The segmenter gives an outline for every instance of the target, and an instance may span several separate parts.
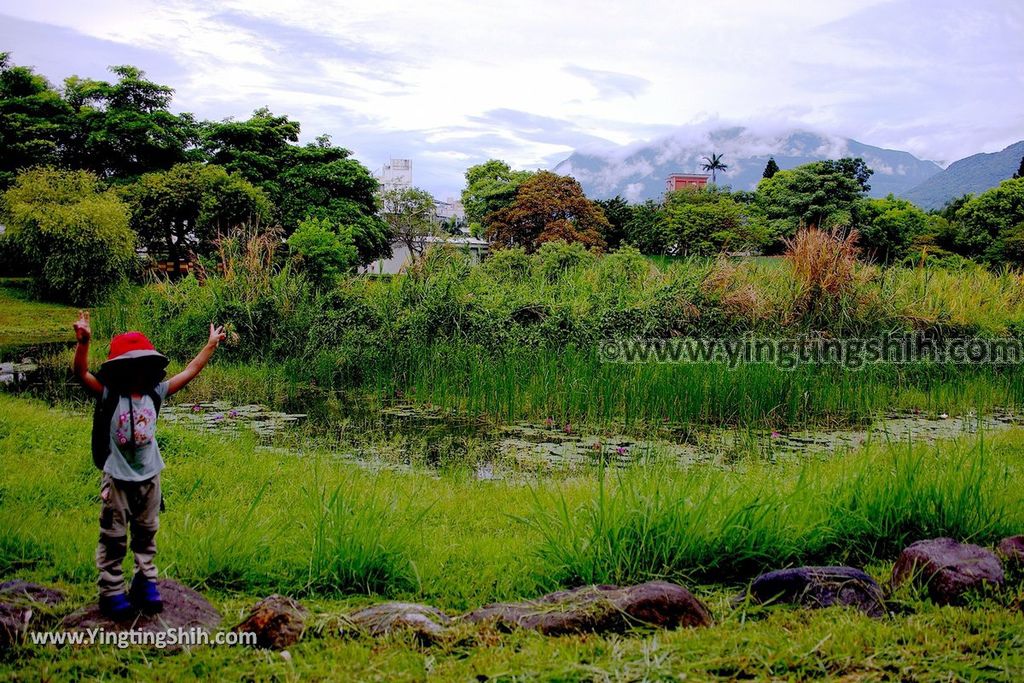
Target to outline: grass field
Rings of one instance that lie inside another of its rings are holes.
[[[77,309],[69,306],[35,301],[29,295],[26,289],[28,281],[0,278],[0,352],[16,347],[41,343],[68,341],[75,341],[71,326],[77,316]]]
[[[458,465],[438,471],[367,471],[328,453],[293,454],[258,451],[249,437],[216,437],[165,424],[161,430],[167,510],[161,520],[158,563],[162,571],[207,593],[232,624],[258,598],[275,591],[299,597],[316,612],[316,628],[285,660],[277,654],[226,648],[165,655],[98,649],[79,652],[32,647],[0,655],[0,675],[32,680],[124,676],[170,680],[189,675],[254,679],[465,680],[482,675],[495,680],[662,680],[688,672],[695,681],[716,678],[883,680],[1015,680],[1024,674],[1024,615],[1013,606],[1021,587],[963,608],[938,608],[910,593],[896,595],[899,615],[877,621],[837,609],[821,613],[731,605],[730,599],[755,573],[792,563],[853,562],[884,580],[899,547],[915,538],[948,534],[986,544],[1024,528],[1024,431],[930,447],[881,446],[838,459],[772,466],[748,460],[733,467],[630,471],[599,477],[479,482]],[[0,396],[0,576],[26,578],[67,588],[74,598],[68,610],[92,598],[97,476],[87,455],[88,421],[83,415],[22,398]],[[355,605],[386,598],[421,600],[455,613],[495,600],[530,597],[560,585],[592,581],[633,581],[662,576],[689,584],[712,607],[718,625],[703,631],[546,639],[532,634],[502,635],[468,627],[446,644],[424,648],[402,637],[380,642],[337,634],[338,615]]]

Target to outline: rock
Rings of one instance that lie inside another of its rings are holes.
[[[434,607],[414,603],[390,602],[371,606],[349,615],[348,620],[358,628],[375,637],[385,636],[398,631],[411,631],[423,642],[434,642],[441,638],[452,621],[450,617]]]
[[[621,632],[633,626],[654,626],[666,628],[710,626],[713,618],[707,608],[684,587],[664,581],[653,581],[630,587],[620,587],[604,585],[590,586],[551,593],[533,601],[492,604],[466,614],[463,618],[471,623],[489,622],[504,630],[519,628],[534,629],[547,635],[593,632]]]
[[[999,544],[997,548],[997,553],[1003,558],[1007,565],[1016,568],[1024,568],[1024,536],[1014,536],[1003,539]]]
[[[893,569],[891,582],[894,587],[910,580],[927,587],[932,600],[940,604],[959,604],[968,592],[986,587],[1000,587],[1004,582],[1003,568],[994,553],[977,545],[960,543],[951,538],[939,538],[915,542],[903,550]]]
[[[48,605],[55,605],[64,601],[66,597],[62,591],[21,580],[12,580],[0,583],[0,600],[6,601],[13,600],[20,600]]]
[[[30,624],[36,616],[38,607],[57,605],[65,599],[65,595],[60,591],[21,580],[14,580],[0,583],[0,650],[8,648],[17,643],[21,642]]]
[[[820,608],[838,605],[855,607],[866,614],[875,617],[883,616],[886,612],[881,588],[873,578],[859,569],[842,566],[809,566],[772,571],[758,576],[750,586],[749,593],[754,600],[761,603],[779,603],[796,604],[811,608]]]
[[[183,634],[185,638],[201,638],[200,633],[209,633],[221,623],[221,616],[201,594],[170,579],[158,579],[157,584],[165,607],[161,613],[154,615],[139,614],[131,619],[123,621],[114,621],[100,614],[98,605],[94,603],[67,616],[63,622],[63,628],[70,631],[87,631],[91,629],[100,629],[104,632],[132,631],[140,634],[140,638],[161,639],[168,649],[192,643],[171,643],[169,634]],[[156,640],[147,640],[146,644],[153,644]]]
[[[234,627],[232,631],[252,633],[256,634],[255,646],[263,648],[282,650],[298,641],[304,632],[309,611],[294,599],[275,594],[263,599],[253,607],[244,621]]]

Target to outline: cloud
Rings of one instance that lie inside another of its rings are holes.
[[[495,156],[521,167],[549,167],[575,149],[627,158],[648,140],[672,137],[720,152],[733,142],[708,138],[709,131],[741,125],[748,142],[766,150],[795,129],[910,151],[923,158],[951,160],[979,151],[994,151],[1024,136],[1024,6],[1017,0],[829,0],[790,0],[785,3],[731,0],[695,4],[661,0],[624,4],[610,0],[529,0],[481,5],[473,0],[434,0],[428,3],[336,0],[120,0],[38,0],[32,3],[6,3],[0,36],[17,63],[34,64],[55,83],[72,73],[106,78],[105,66],[131,62],[176,89],[175,107],[205,118],[240,117],[263,105],[302,122],[304,140],[326,131],[373,169],[392,156],[414,159],[414,181],[441,195],[458,193],[466,166]]]
[[[596,89],[599,98],[610,98],[625,95],[635,99],[640,94],[646,91],[652,85],[649,80],[641,77],[609,71],[589,69],[576,65],[566,65],[564,70],[589,82]]]

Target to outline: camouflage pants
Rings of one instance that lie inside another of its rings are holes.
[[[118,480],[103,472],[101,491],[100,537],[96,553],[96,562],[99,573],[99,588],[101,596],[109,596],[124,592],[123,561],[127,551],[129,529],[131,534],[131,546],[137,573],[154,582],[157,577],[157,570],[153,562],[156,551],[155,538],[159,525],[159,515],[161,503],[161,491],[159,474],[148,480],[136,482]]]

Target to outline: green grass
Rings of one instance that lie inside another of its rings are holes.
[[[936,446],[880,445],[831,460],[772,466],[748,460],[729,468],[630,470],[617,475],[523,482],[476,482],[459,466],[435,472],[366,471],[329,453],[291,454],[257,450],[250,439],[216,437],[165,424],[159,435],[168,466],[163,478],[168,510],[162,515],[158,561],[162,572],[206,591],[232,624],[258,598],[275,591],[295,595],[312,607],[318,628],[284,660],[274,654],[227,648],[172,655],[95,649],[79,653],[35,647],[0,656],[0,674],[27,678],[88,678],[121,675],[169,680],[195,675],[256,679],[349,677],[364,680],[464,680],[480,674],[496,679],[609,680],[659,679],[686,671],[696,678],[817,678],[946,680],[950,672],[965,680],[1013,680],[1023,674],[1024,615],[1009,608],[1014,593],[967,608],[937,608],[911,594],[900,599],[906,613],[879,622],[836,609],[821,613],[733,606],[728,600],[750,575],[794,562],[856,561],[883,579],[901,545],[920,536],[950,534],[985,544],[1024,528],[1024,431],[1014,430],[989,439],[944,442]],[[63,586],[75,597],[67,610],[91,598],[93,587],[97,476],[87,455],[88,421],[83,415],[26,399],[0,396],[0,574]],[[467,627],[453,641],[428,649],[402,638],[381,642],[338,636],[338,613],[383,597],[424,601],[455,613],[495,600],[531,597],[551,588],[592,580],[634,581],[658,576],[685,581],[710,603],[719,624],[705,631],[611,637],[545,638],[530,634],[501,635]]]
[[[70,306],[34,301],[27,292],[25,280],[0,279],[0,355],[9,349],[35,344],[57,342],[74,342],[74,335],[71,327],[77,316],[77,309]]]

